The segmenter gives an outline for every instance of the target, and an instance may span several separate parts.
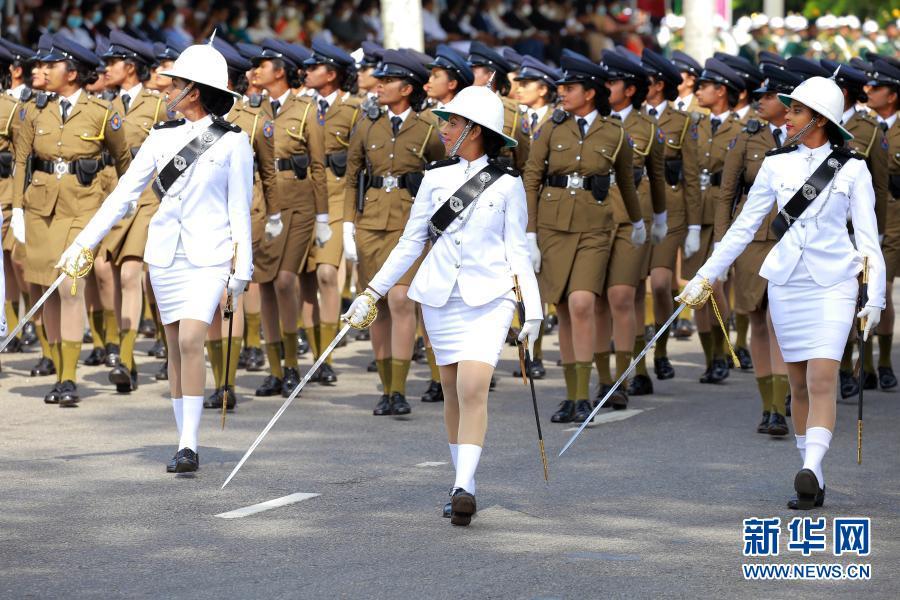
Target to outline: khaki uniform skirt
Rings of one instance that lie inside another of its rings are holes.
[[[557,304],[563,302],[572,291],[589,291],[598,295],[603,292],[607,266],[610,256],[611,242],[611,233],[608,229],[586,232],[564,232],[539,226],[537,239],[542,256],[541,269],[537,276],[542,300],[546,303]]]

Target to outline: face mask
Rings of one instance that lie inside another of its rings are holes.
[[[127,23],[126,17],[123,14],[116,19],[116,24],[118,28],[123,28]]]
[[[296,15],[296,8],[292,7],[286,7],[284,10],[285,17],[288,19],[293,19]]]
[[[92,15],[91,20],[94,24],[99,24],[102,20],[102,14],[99,10]]]
[[[138,27],[143,23],[144,17],[145,16],[141,13],[139,12],[134,14],[133,19],[133,26]]]
[[[530,16],[532,12],[532,8],[530,4],[527,4],[522,6],[521,11],[520,11],[523,16]]]
[[[181,13],[179,13],[175,15],[174,25],[177,29],[178,28],[182,27],[184,23],[184,17]]]
[[[246,29],[247,25],[248,25],[248,21],[246,17],[241,17],[236,24],[237,29],[241,30]]]
[[[314,15],[313,19],[315,22],[320,24],[324,22],[324,14],[320,12]]]
[[[157,26],[162,26],[165,20],[165,14],[161,11],[156,13],[154,20]]]
[[[68,28],[72,29],[76,29],[80,27],[83,23],[83,17],[79,16],[72,15],[67,17],[66,23]]]

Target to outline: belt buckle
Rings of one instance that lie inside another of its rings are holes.
[[[571,175],[567,175],[567,188],[574,189],[583,189],[584,183],[584,177],[576,172]]]
[[[58,157],[53,160],[53,170],[56,175],[56,179],[61,179],[63,175],[68,174],[68,163],[61,158]]]
[[[388,174],[383,177],[383,187],[386,192],[390,192],[395,189],[397,189],[399,181],[397,176],[395,176]]]
[[[710,187],[711,179],[711,174],[705,170],[699,174],[701,191],[704,191]]]

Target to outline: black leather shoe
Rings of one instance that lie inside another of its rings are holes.
[[[304,355],[310,351],[310,345],[306,337],[305,330],[302,329],[298,331],[298,335],[297,356],[298,358]]]
[[[629,398],[628,397],[627,393],[620,388],[619,388],[609,397],[608,403],[612,406],[613,410],[623,410],[627,408]]]
[[[137,371],[133,370],[129,371],[124,365],[119,364],[110,371],[108,375],[109,382],[116,386],[117,393],[129,393],[137,389]]]
[[[839,371],[840,387],[841,398],[844,399],[855,396],[859,393],[859,384],[857,379],[853,377],[852,372],[843,370]]]
[[[448,502],[444,505],[443,510],[443,515],[442,513],[443,518],[451,518],[452,512],[452,502]]]
[[[693,324],[688,319],[677,319],[674,329],[672,333],[674,338],[679,339],[686,339],[690,338],[694,331]]]
[[[72,380],[64,380],[59,387],[59,403],[60,407],[70,407],[75,405],[81,400],[77,392],[77,386]]]
[[[629,383],[627,393],[630,396],[637,396],[653,394],[653,389],[652,380],[646,375],[640,374],[636,374]]]
[[[224,396],[224,386],[215,390],[204,402],[203,407],[209,409],[216,409],[221,410]],[[237,396],[234,389],[229,389],[226,410],[229,411],[234,411],[237,401]]]
[[[261,348],[252,347],[248,349],[247,363],[245,368],[249,372],[259,372],[264,370],[266,365],[266,357]]]
[[[415,342],[413,353],[412,360],[417,363],[421,363],[427,360],[425,344],[423,336],[418,336]]]
[[[33,345],[38,342],[38,339],[35,326],[33,322],[29,321],[23,328],[21,336],[21,341],[24,346],[29,346]]]
[[[878,378],[879,386],[884,390],[888,390],[897,387],[898,381],[893,371],[892,367],[878,367]]]
[[[380,416],[391,415],[392,413],[390,397],[386,394],[383,394],[380,398],[379,402],[373,411],[373,415]]]
[[[726,361],[720,358],[721,359],[714,359],[712,366],[712,373],[713,377],[719,377],[717,382],[728,378],[729,374],[729,368]]]
[[[789,428],[785,416],[776,412],[772,412],[768,426],[767,433],[772,436],[786,436],[789,432]]]
[[[92,344],[93,342],[93,336],[90,330],[88,328],[83,334],[82,343],[85,344]]]
[[[825,486],[819,491],[821,492],[816,494],[813,504],[814,507],[818,508],[824,506],[825,492]],[[795,495],[788,501],[787,506],[789,509],[796,510],[800,510],[798,496]]]
[[[583,423],[589,417],[592,410],[591,402],[587,400],[578,400],[576,403],[573,421],[579,423]]]
[[[457,488],[451,497],[451,524],[458,526],[466,526],[470,524],[472,517],[477,512],[475,496],[467,492],[463,489]]]
[[[575,402],[570,400],[565,400],[560,403],[558,410],[551,416],[551,422],[556,423],[568,423],[572,421],[575,415]]]
[[[160,367],[155,375],[155,379],[158,381],[168,381],[168,362],[166,359],[160,366]]]
[[[283,384],[281,379],[272,375],[268,375],[260,386],[255,390],[255,395],[259,397],[267,397],[281,394],[283,389]]]
[[[166,466],[166,473],[172,473],[176,472],[177,454],[169,460]]]
[[[600,384],[597,394],[593,402],[594,409],[603,399],[613,386],[609,384]],[[606,400],[608,401],[603,405],[606,408],[611,408],[610,400]]]
[[[789,392],[786,396],[785,403],[785,407],[786,411],[785,415],[788,417],[792,416],[791,415],[791,395]]]
[[[152,319],[141,319],[139,323],[138,329],[138,333],[144,337],[151,338],[155,336],[157,332],[155,321]]]
[[[394,391],[390,398],[390,402],[392,406],[392,414],[399,416],[410,414],[411,408],[404,395]]]
[[[543,379],[546,375],[546,370],[543,364],[542,359],[536,359],[532,361],[528,371],[531,378],[536,380]]]
[[[771,415],[771,411],[764,411],[762,414],[762,419],[757,427],[757,433],[763,434],[768,433],[769,423]]]
[[[177,473],[196,472],[199,468],[199,458],[198,454],[189,448],[183,448],[176,453],[175,460],[175,472]]]
[[[421,401],[430,403],[437,402],[443,402],[444,398],[441,383],[433,380],[429,384],[428,388],[421,398]]]
[[[2,352],[6,354],[19,353],[23,351],[23,346],[19,337],[14,337],[10,342],[3,350]]]
[[[811,510],[815,505],[816,500],[820,495],[824,503],[824,488],[819,488],[817,479],[814,472],[809,469],[801,469],[795,476],[794,486],[797,493],[795,506],[788,506],[796,510]]]
[[[247,365],[247,361],[250,350],[251,349],[245,346],[242,347],[238,358],[237,367],[239,370],[246,369]]]
[[[332,385],[337,382],[337,376],[331,365],[327,363],[323,363],[319,369],[318,378],[318,382],[323,385]]]
[[[875,373],[871,372],[864,372],[863,382],[863,386],[865,390],[872,390],[877,389],[878,385],[878,377]]]
[[[675,374],[675,371],[668,357],[654,358],[654,372],[658,380],[666,380],[674,378]]]
[[[165,345],[162,340],[157,340],[148,352],[148,355],[154,357],[158,359],[167,359],[167,350]]]
[[[58,404],[60,397],[60,385],[61,385],[58,381],[53,387],[49,393],[45,395],[44,400],[45,404]]]
[[[372,360],[367,367],[367,372],[374,373],[374,372],[378,372],[377,362],[376,360]]]
[[[37,363],[31,370],[30,373],[32,377],[55,375],[56,371],[55,365],[51,359],[42,356]]]
[[[106,354],[105,365],[110,368],[112,368],[120,364],[121,359],[120,356],[120,347],[116,344],[106,344],[105,350]]]
[[[84,364],[87,366],[99,366],[105,364],[106,358],[106,352],[104,348],[94,347],[91,351],[88,357],[85,359]]]
[[[745,371],[753,369],[752,359],[748,349],[741,347],[735,348],[735,353],[739,361],[740,369]]]
[[[281,393],[284,398],[288,397],[294,389],[300,382],[300,378],[298,370],[292,367],[285,367]]]

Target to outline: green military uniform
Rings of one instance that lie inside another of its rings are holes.
[[[344,214],[344,219],[355,222],[358,254],[358,289],[364,289],[377,272],[399,240],[409,216],[413,200],[406,175],[419,176],[427,163],[444,157],[445,152],[432,117],[411,111],[403,122],[396,136],[393,135],[391,120],[380,111],[373,111],[360,120],[351,137],[348,149]],[[372,185],[366,190],[362,213],[357,208],[357,189],[360,171],[368,168]],[[409,285],[418,267],[418,262],[398,281],[397,285]]]
[[[117,265],[121,265],[124,260],[129,258],[142,260],[147,240],[149,224],[159,205],[159,200],[149,185],[141,194],[136,211],[130,216],[126,216],[117,223],[101,243],[97,254],[106,257]],[[127,112],[121,97],[117,96],[112,102],[112,108],[120,118],[118,125],[123,133],[125,141],[131,156],[135,156],[154,125],[167,117],[162,95],[157,91],[143,87],[140,92],[130,103]]]
[[[666,189],[664,173],[664,136],[660,134],[656,121],[636,109],[632,109],[625,119],[624,124],[627,140],[633,151],[633,170],[632,177],[637,193],[646,229],[649,233],[653,215],[666,211]],[[636,287],[649,274],[651,250],[651,244],[647,243],[635,248],[631,240],[633,222],[625,206],[620,188],[621,180],[617,176],[616,185],[610,191],[610,196],[615,227],[606,278],[606,287],[625,285]]]
[[[269,243],[262,244],[257,268],[262,267],[257,280],[262,283],[272,282],[280,271],[298,273],[303,265],[312,242],[316,214],[328,213],[328,202],[325,169],[325,154],[324,131],[315,124],[316,108],[308,96],[298,96],[288,93],[284,104],[273,119],[271,104],[263,106],[264,116],[273,123],[275,160],[277,173],[275,193],[284,228],[282,233]]]
[[[545,302],[557,304],[565,300],[569,293],[576,290],[587,290],[599,295],[603,290],[614,225],[609,195],[611,175],[615,177],[625,211],[632,222],[641,219],[641,209],[634,186],[633,152],[621,123],[598,114],[583,138],[574,117],[557,110],[551,123],[544,126],[532,147],[524,177],[529,216],[527,231],[536,233],[542,256],[542,266],[538,278],[542,298]],[[591,189],[574,185],[581,178],[590,182]]]

